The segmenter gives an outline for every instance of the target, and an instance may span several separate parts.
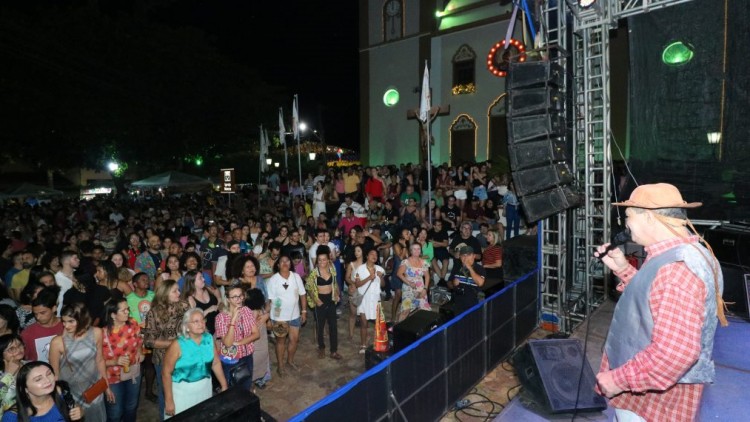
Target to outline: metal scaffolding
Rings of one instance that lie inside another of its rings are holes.
[[[568,332],[589,316],[607,297],[610,275],[593,255],[597,246],[610,240],[610,227],[612,162],[610,144],[610,111],[609,30],[615,28],[620,19],[692,0],[599,0],[587,9],[581,8],[576,0],[547,0],[542,2],[540,16],[542,33],[548,50],[561,52],[558,58],[566,73],[566,91],[569,98],[566,114],[572,153],[572,165],[583,201],[580,207],[559,214],[546,220],[541,224],[542,258],[540,277],[542,295],[541,312],[558,317],[560,331]]]

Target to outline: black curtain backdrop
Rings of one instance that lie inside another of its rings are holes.
[[[750,0],[726,0],[728,10],[726,22],[727,33],[726,72],[722,71],[724,52],[725,0],[698,0],[630,18],[630,114],[631,138],[629,163],[638,183],[668,182],[677,185],[687,201],[704,201],[704,207],[690,211],[690,217],[696,219],[750,220],[750,117],[749,83],[750,45]],[[664,64],[661,57],[664,46],[677,39],[694,46],[695,57],[686,65],[675,67]],[[721,130],[722,79],[725,79],[724,114],[721,146],[708,144],[707,133]],[[635,184],[630,183],[630,189],[624,194],[628,195]]]

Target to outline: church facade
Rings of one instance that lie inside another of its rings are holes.
[[[432,106],[441,106],[431,125],[433,143],[431,154],[433,163],[458,163],[491,159],[499,168],[507,168],[507,135],[505,111],[505,79],[502,75],[504,53],[506,65],[508,54],[519,55],[524,47],[520,14],[512,34],[514,44],[507,51],[503,47],[512,11],[512,3],[503,1],[465,0],[360,0],[360,149],[363,163],[374,165],[386,164],[415,163],[426,158],[425,139],[420,142],[420,127],[412,112],[419,108],[420,94],[425,61],[429,66]]]

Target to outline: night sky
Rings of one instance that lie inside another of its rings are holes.
[[[358,149],[358,78],[357,1],[330,3],[303,1],[266,1],[229,0],[215,1],[190,0],[177,2],[166,8],[160,19],[175,25],[186,25],[202,29],[213,39],[219,52],[239,63],[258,70],[266,81],[299,95],[301,119],[317,130],[323,129],[327,142]],[[284,107],[285,117],[289,113],[292,97],[287,104],[268,104],[272,108]]]

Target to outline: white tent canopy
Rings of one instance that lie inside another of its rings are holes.
[[[168,171],[133,182],[130,186],[136,188],[177,188],[181,190],[196,190],[211,189],[213,185],[210,180],[196,176],[176,171]]]

